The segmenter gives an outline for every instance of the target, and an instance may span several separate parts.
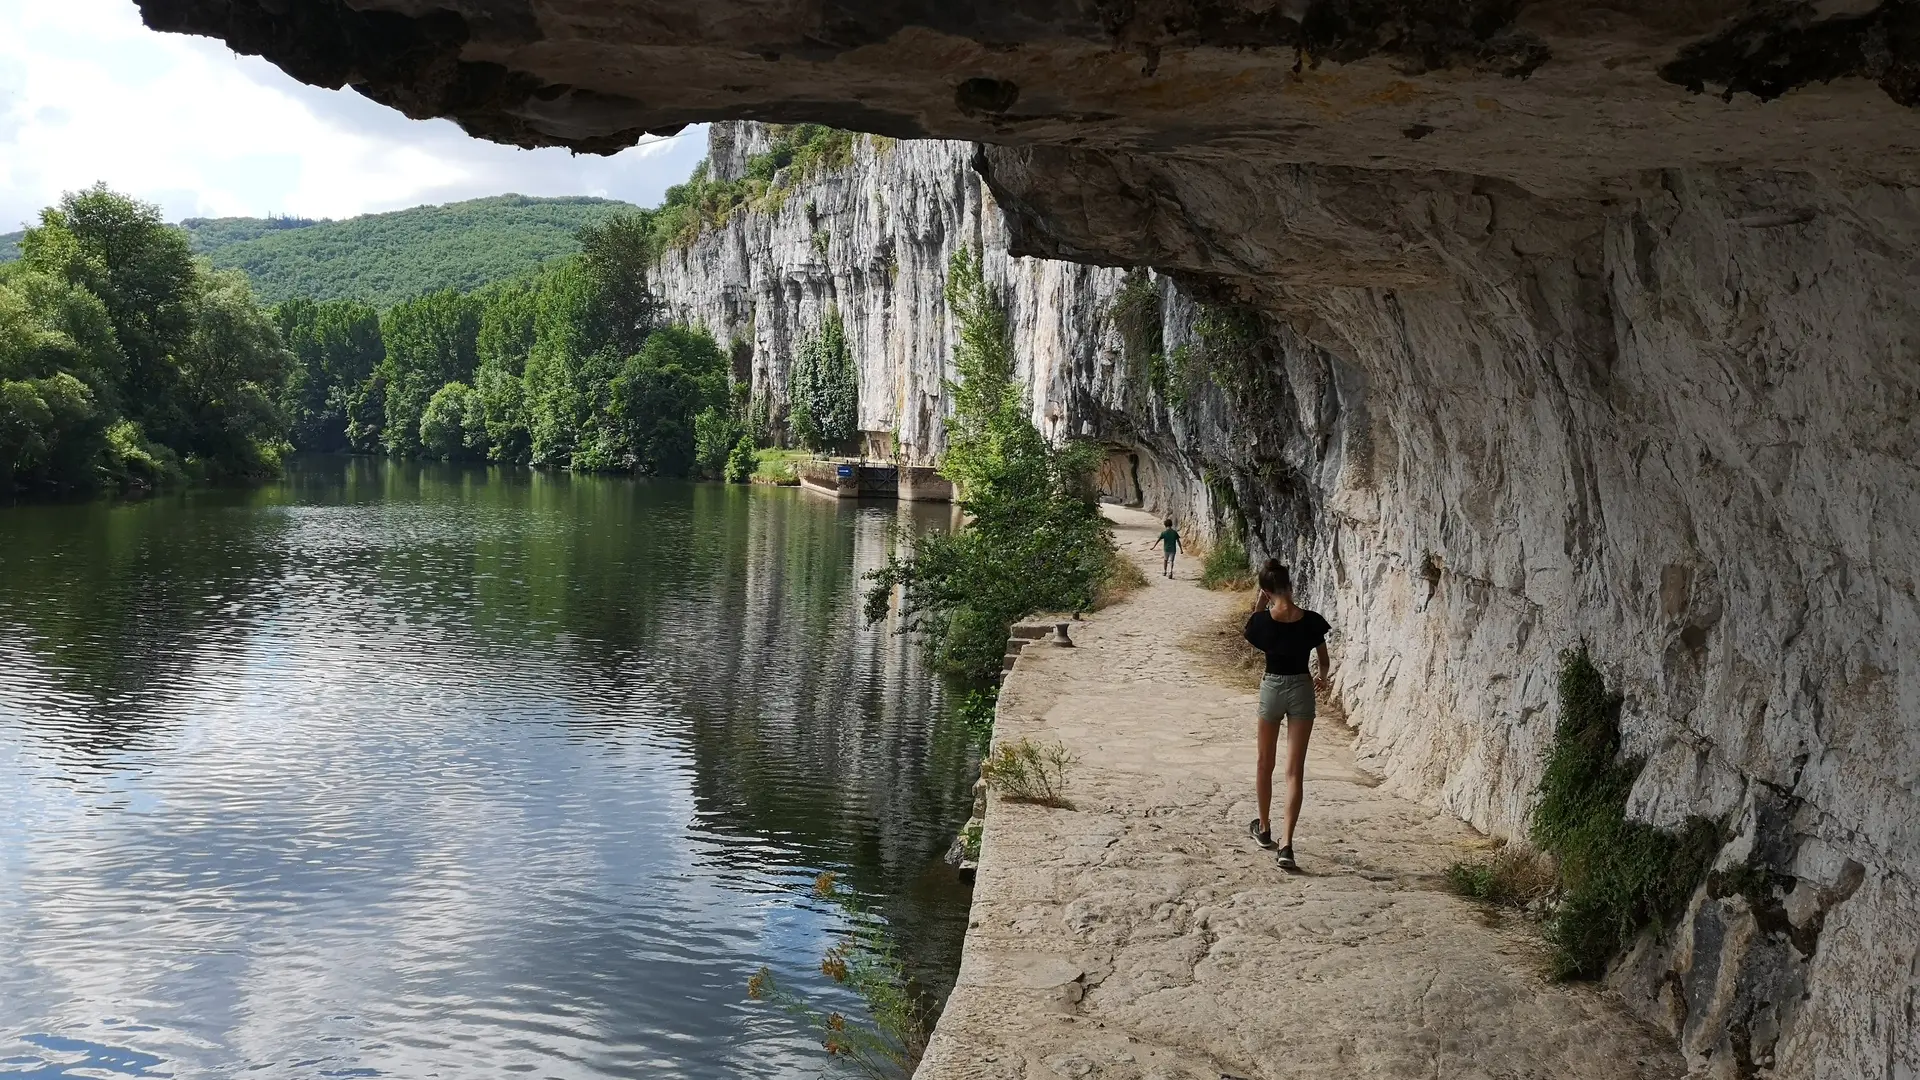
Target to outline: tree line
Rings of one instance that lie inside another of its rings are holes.
[[[667,325],[646,273],[659,248],[659,224],[648,211],[616,215],[578,229],[579,254],[551,260],[529,274],[464,293],[448,289],[419,295],[380,310],[363,301],[294,299],[263,309],[238,271],[218,271],[192,255],[186,233],[162,222],[158,209],[98,187],[68,195],[21,238],[21,260],[0,267],[0,492],[154,487],[185,479],[236,480],[271,476],[288,450],[486,461],[668,476],[703,474],[745,481],[758,447],[773,442],[840,450],[856,438],[857,375],[842,323],[833,311],[794,359],[791,402],[755,397],[732,378],[726,351],[703,329]]]

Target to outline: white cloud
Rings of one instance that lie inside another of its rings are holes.
[[[573,155],[558,149],[530,151],[474,140],[448,121],[414,121],[349,91],[326,91],[299,83],[261,59],[237,56],[218,41],[150,32],[129,0],[0,0],[0,233],[29,222],[64,192],[102,181],[117,190],[160,204],[169,217],[283,214],[332,218],[508,192],[532,195],[600,195],[653,206],[669,185],[684,179],[705,151],[704,130],[698,128],[606,158]]]

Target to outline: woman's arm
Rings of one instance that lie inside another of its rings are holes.
[[[1316,647],[1316,655],[1318,667],[1318,674],[1315,680],[1315,689],[1322,691],[1327,690],[1330,686],[1330,658],[1328,648],[1322,643]]]

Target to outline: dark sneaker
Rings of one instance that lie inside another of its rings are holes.
[[[1281,868],[1291,871],[1299,869],[1295,859],[1292,847],[1289,845],[1280,849],[1278,853],[1278,862]]]
[[[1248,832],[1262,848],[1272,849],[1276,846],[1272,839],[1270,830],[1262,828],[1257,818],[1249,822]]]

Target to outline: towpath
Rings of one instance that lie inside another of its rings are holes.
[[[1141,546],[1160,526],[1145,514],[1114,510],[1119,541],[1149,572],[1150,586],[1078,627],[1074,650],[1038,645],[1027,648],[1002,690],[996,740],[1060,741],[1080,759],[1069,775],[1070,811],[991,799],[963,966],[917,1080],[1172,1080],[1238,1078],[1671,1078],[1685,1071],[1671,1046],[1602,990],[1548,983],[1535,930],[1523,924],[1502,925],[1440,885],[1446,865],[1487,845],[1451,816],[1383,791],[1353,764],[1351,732],[1323,715],[1309,757],[1307,800],[1295,846],[1304,872],[1288,875],[1248,838],[1256,674],[1232,676],[1195,644],[1195,635],[1219,634],[1247,598],[1201,590],[1188,564],[1172,582],[1156,575],[1159,557]]]

